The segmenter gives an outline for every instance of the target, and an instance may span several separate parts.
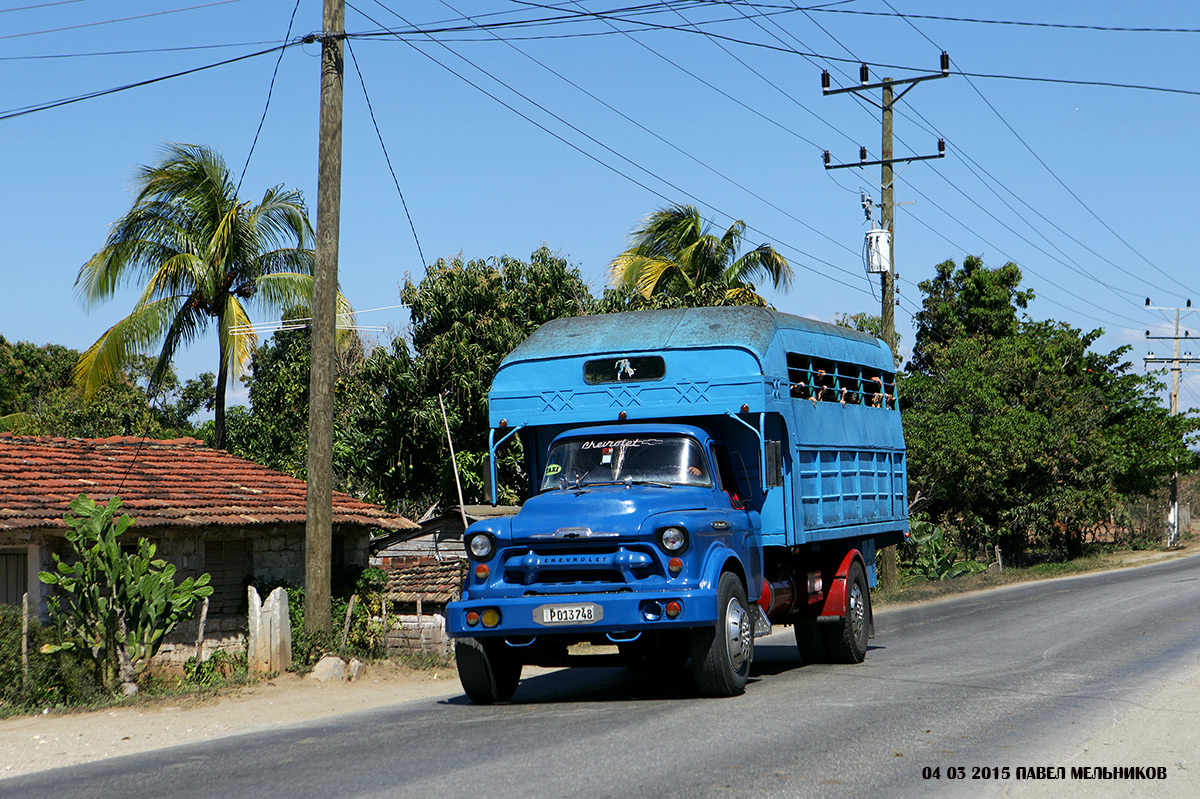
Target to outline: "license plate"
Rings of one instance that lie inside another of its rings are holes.
[[[602,607],[593,603],[578,603],[574,604],[566,604],[544,605],[537,608],[534,612],[534,621],[543,625],[558,625],[591,624],[602,619],[603,615]]]

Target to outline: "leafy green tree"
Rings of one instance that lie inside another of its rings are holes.
[[[419,282],[405,280],[400,299],[411,311],[411,339],[396,338],[388,348],[377,348],[367,359],[360,374],[362,394],[353,419],[340,430],[335,452],[345,452],[346,476],[369,485],[391,505],[432,499],[456,503],[454,481],[438,397],[442,394],[468,502],[483,499],[482,471],[487,450],[487,394],[500,361],[537,327],[551,319],[590,312],[595,303],[578,270],[542,246],[526,262],[506,256],[487,260],[439,259]],[[523,494],[527,479],[521,472],[521,452],[516,440],[502,448],[498,465],[504,501],[514,501]]]
[[[301,479],[305,478],[308,426],[309,379],[311,363],[311,330],[304,328],[279,331],[253,352],[246,380],[252,411],[239,407],[232,408],[228,417],[227,446],[232,453]],[[355,331],[341,331],[336,339],[334,416],[335,439],[356,399],[353,395],[358,381],[357,374],[362,362],[362,345]]]
[[[196,340],[211,323],[216,325],[219,349],[215,404],[215,447],[225,444],[225,396],[229,379],[241,374],[257,339],[252,333],[236,333],[236,328],[250,324],[247,306],[250,302],[269,312],[311,304],[313,255],[311,227],[301,193],[278,186],[266,191],[260,204],[240,201],[230,174],[220,155],[202,145],[170,144],[159,164],[140,168],[137,179],[139,190],[130,212],[116,221],[103,248],[82,266],[75,285],[88,308],[108,299],[122,287],[139,281],[143,287],[131,313],[108,329],[81,357],[74,374],[88,398],[134,356],[157,347],[159,356],[149,381],[155,386],[162,381],[177,349]]]
[[[70,503],[70,511],[63,517],[67,527],[66,538],[74,556],[69,563],[54,554],[54,572],[40,571],[38,579],[61,590],[49,603],[51,619],[63,629],[64,641],[46,649],[77,649],[91,656],[99,681],[107,690],[120,685],[125,696],[138,693],[138,680],[165,639],[180,621],[190,618],[196,601],[212,594],[208,573],[175,585],[176,566],[155,558],[156,546],[144,538],[137,539],[135,551],[123,551],[120,538],[135,521],[126,514],[116,518],[122,500],[115,496],[104,506],[82,494]]]
[[[923,319],[941,321],[918,333],[918,342],[900,390],[909,454],[910,496],[931,521],[957,530],[970,553],[998,545],[1015,558],[1033,546],[1060,557],[1080,554],[1084,532],[1107,521],[1122,503],[1148,493],[1174,471],[1188,471],[1194,462],[1185,442],[1199,426],[1190,415],[1171,417],[1155,398],[1161,387],[1153,377],[1133,373],[1122,348],[1106,354],[1091,351],[1102,331],[1086,333],[1061,323],[1017,319],[1016,312],[1027,292],[1018,291],[1020,272],[1010,264],[990,276],[980,262],[951,275],[939,266],[939,280],[922,284],[926,294]],[[952,285],[988,286],[988,292],[942,291]],[[1007,306],[995,300],[1007,295]]]
[[[940,349],[948,343],[967,337],[991,339],[1014,335],[1019,325],[1018,311],[1023,311],[1034,297],[1033,289],[1023,290],[1018,289],[1022,276],[1019,267],[1010,262],[997,269],[987,269],[980,257],[968,256],[960,269],[951,259],[937,264],[935,278],[921,282],[918,287],[925,295],[922,309],[915,317],[917,328],[912,367],[920,371],[930,368]]]
[[[738,257],[746,227],[742,220],[735,221],[721,236],[715,235],[694,206],[677,205],[652,212],[631,234],[628,248],[614,259],[609,266],[611,283],[617,287],[632,287],[648,298],[659,293],[682,297],[707,284],[717,285],[725,296],[742,304],[765,305],[765,301],[755,292],[755,281],[769,280],[776,289],[790,289],[793,273],[786,260],[766,243]]]
[[[149,358],[135,358],[94,392],[90,401],[85,402],[71,374],[80,357],[79,351],[53,344],[37,345],[26,342],[11,344],[0,336],[0,429],[8,429],[18,434],[92,438],[116,435],[143,435],[153,438],[172,438],[195,434],[192,418],[201,408],[212,410],[213,374],[206,373],[180,387],[173,368],[169,369],[152,397],[147,396],[149,374],[155,362]]]

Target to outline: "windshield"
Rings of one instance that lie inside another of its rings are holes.
[[[552,447],[542,481],[541,490],[558,488],[563,480],[571,487],[630,481],[634,483],[658,483],[703,486],[713,485],[702,446],[693,438],[685,436],[642,437],[630,436],[596,436],[559,441]]]

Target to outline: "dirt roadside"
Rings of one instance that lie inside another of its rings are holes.
[[[18,717],[0,720],[0,783],[4,778],[231,735],[271,729],[298,722],[420,699],[461,695],[455,669],[411,670],[388,662],[370,665],[359,681],[322,683],[287,674],[213,698],[190,697],[87,712]],[[1136,794],[1123,793],[1132,783],[1100,785],[1071,784],[1007,786],[1002,795],[1025,797],[1058,796],[1135,796],[1190,797],[1200,794],[1200,665],[1199,661],[1167,679],[1145,702],[1118,714],[1093,734],[1081,751],[1062,751],[1055,765],[1154,765],[1168,768],[1168,779],[1160,784],[1136,783]],[[1131,553],[1130,567],[1190,553]],[[527,669],[526,674],[545,673],[549,669]]]
[[[417,671],[384,662],[367,666],[365,674],[353,683],[344,680],[323,683],[286,673],[268,681],[253,684],[215,698],[188,697],[177,700],[153,700],[139,705],[86,712],[19,717],[0,720],[0,781],[8,777],[237,734],[265,730],[332,715],[390,705],[409,700],[461,694],[456,672],[452,669]]]

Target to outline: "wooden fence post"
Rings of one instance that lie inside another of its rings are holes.
[[[352,617],[352,613],[355,605],[356,595],[352,594],[348,604],[341,643],[339,653],[346,647],[347,640]]]
[[[203,662],[204,658],[203,652],[205,627],[210,601],[207,595],[203,600],[199,618],[196,645],[196,652],[197,664]]]
[[[29,597],[28,592],[23,594],[22,601],[21,655],[22,663],[22,691],[27,690],[29,678],[28,669],[28,643],[29,621]]]

